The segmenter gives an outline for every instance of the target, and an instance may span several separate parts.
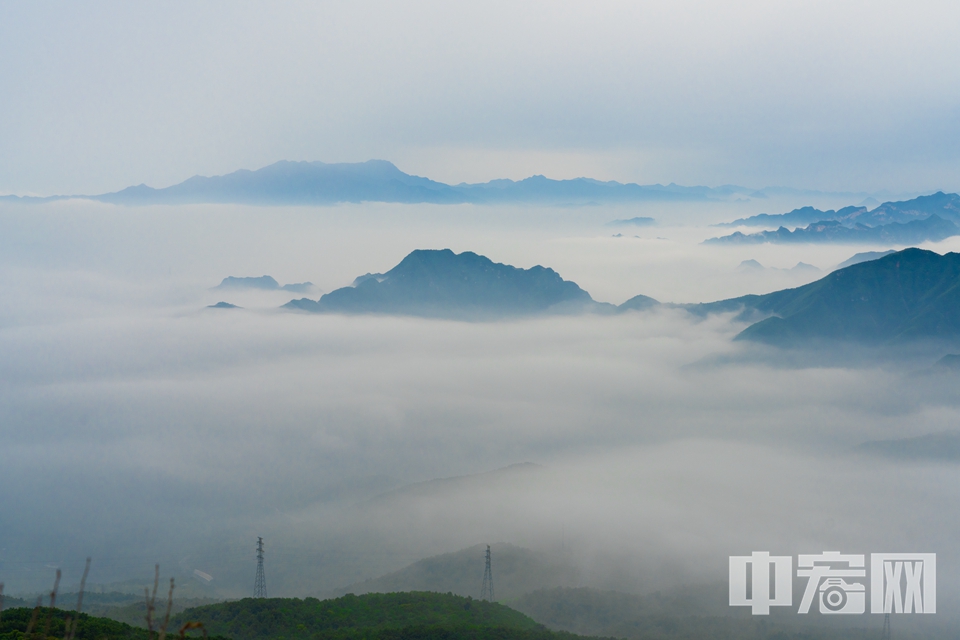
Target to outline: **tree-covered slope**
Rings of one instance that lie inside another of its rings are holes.
[[[416,250],[408,255],[396,266],[385,274],[371,274],[357,279],[355,286],[338,289],[321,297],[318,301],[304,299],[291,301],[285,307],[313,312],[402,314],[433,317],[478,318],[527,315],[545,312],[551,309],[583,310],[598,305],[576,283],[563,280],[557,272],[541,266],[524,269],[493,262],[489,258],[470,252],[457,253],[446,250]]]
[[[44,631],[47,638],[64,638],[67,619],[78,621],[74,638],[78,640],[151,640],[147,629],[135,627],[108,618],[96,617],[81,613],[78,620],[74,612],[58,609],[42,607],[35,611],[33,608],[22,607],[10,609],[4,609],[0,618],[0,640],[22,640],[43,638]],[[181,626],[171,622],[168,626],[168,637],[176,637]],[[31,619],[35,619],[30,637],[26,632],[31,623]],[[198,634],[192,632],[191,637]]]
[[[250,599],[204,606],[186,610],[176,617],[177,624],[187,620],[201,620],[211,634],[225,635],[238,640],[283,637],[287,640],[318,637],[356,637],[356,630],[363,630],[362,636],[371,637],[374,632],[412,628],[463,629],[497,628],[530,631],[541,629],[538,624],[526,616],[501,604],[446,594],[422,592],[349,595],[329,600],[285,598]]]

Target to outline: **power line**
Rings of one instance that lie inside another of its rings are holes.
[[[257,560],[258,558],[257,568],[254,591],[254,598],[267,598],[264,569],[264,550],[262,537],[258,537],[257,550]]]
[[[485,568],[480,598],[481,600],[486,599],[490,601],[494,601],[494,590],[491,563],[491,550],[490,545],[487,544],[485,556]]]

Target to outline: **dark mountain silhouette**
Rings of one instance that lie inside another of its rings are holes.
[[[594,302],[588,293],[573,282],[563,280],[554,270],[540,266],[524,269],[494,262],[483,256],[470,252],[456,254],[448,250],[414,250],[395,267],[384,274],[368,274],[356,279],[354,286],[341,288],[323,296],[318,300],[303,299],[291,301],[285,308],[314,312],[395,314],[464,319],[482,319],[548,313],[575,313],[587,311],[613,311],[613,306]]]
[[[239,277],[229,276],[223,279],[215,289],[252,289],[275,290],[280,288],[279,283],[271,276],[266,275],[258,277]]]
[[[653,298],[643,295],[638,295],[631,298],[617,307],[617,312],[632,311],[645,311],[660,306],[660,302]]]
[[[858,223],[851,227],[838,220],[823,220],[792,231],[782,226],[775,231],[764,231],[752,234],[744,234],[738,231],[730,235],[706,240],[704,244],[748,244],[771,243],[846,243],[917,244],[927,241],[938,241],[960,234],[960,226],[937,215],[932,215],[923,219],[914,219],[908,222],[893,222],[872,227]]]
[[[881,258],[896,252],[895,250],[887,250],[885,251],[871,251],[858,253],[838,265],[836,268],[839,269],[845,268],[852,265]]]
[[[933,214],[952,222],[960,224],[960,194],[937,192],[931,195],[922,196],[906,201],[886,202],[869,211],[855,212],[845,217],[850,222],[876,226],[899,222],[904,223],[927,218]]]
[[[717,312],[740,312],[740,319],[765,318],[745,329],[737,338],[784,345],[801,345],[812,341],[839,340],[869,343],[897,342],[920,339],[953,340],[960,338],[960,254],[950,253],[942,256],[933,252],[912,248],[835,271],[820,280],[804,286],[763,295],[754,295],[705,304],[682,306],[692,313],[700,315]]]
[[[717,227],[734,226],[776,227],[785,226],[801,226],[824,220],[837,220],[858,211],[868,211],[865,207],[852,206],[843,208],[838,211],[832,210],[819,210],[809,205],[783,214],[760,214],[746,218],[742,218],[728,223],[719,223]]]
[[[850,206],[837,210],[828,210],[824,211],[808,206],[782,214],[761,214],[721,224],[716,226],[752,226],[778,228],[783,226],[796,227],[829,221],[839,221],[844,226],[850,227],[858,224],[870,227],[923,220],[935,215],[956,224],[960,224],[960,194],[938,192],[931,195],[918,197],[910,200],[886,202],[871,210],[864,206]]]

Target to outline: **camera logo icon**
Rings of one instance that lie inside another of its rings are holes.
[[[865,610],[865,585],[856,583],[849,583],[841,578],[825,578],[820,586],[820,610],[822,614],[863,614]]]

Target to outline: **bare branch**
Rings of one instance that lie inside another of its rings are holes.
[[[188,622],[183,625],[180,630],[179,635],[180,640],[184,640],[186,636],[186,631],[192,629],[201,629],[203,633],[203,637],[206,638],[208,637],[208,633],[205,627],[202,622],[195,621],[193,622]]]
[[[65,640],[72,640],[75,636],[81,613],[86,580],[88,576],[91,563],[91,558],[87,557],[83,574],[81,579],[76,610],[76,616],[71,625],[70,618],[67,619],[65,631]]]
[[[50,606],[46,617],[42,639],[46,640],[49,636],[49,632],[55,608],[56,598],[62,573],[59,567],[56,572],[55,582],[52,590],[50,594]]]
[[[159,585],[159,562],[155,566],[155,577],[153,590],[151,595],[145,587],[146,605],[147,609],[146,614],[146,619],[148,631],[148,637],[153,639],[153,613],[155,610],[155,601],[157,592]]]
[[[32,633],[37,621],[39,611],[42,605],[42,596],[37,598],[37,603],[34,609],[29,623],[26,631],[26,635],[28,638],[32,636]]]
[[[174,585],[174,578],[170,577],[170,584],[167,607],[165,617],[162,625],[160,629],[158,640],[165,640],[167,628],[169,623],[172,608]]]

